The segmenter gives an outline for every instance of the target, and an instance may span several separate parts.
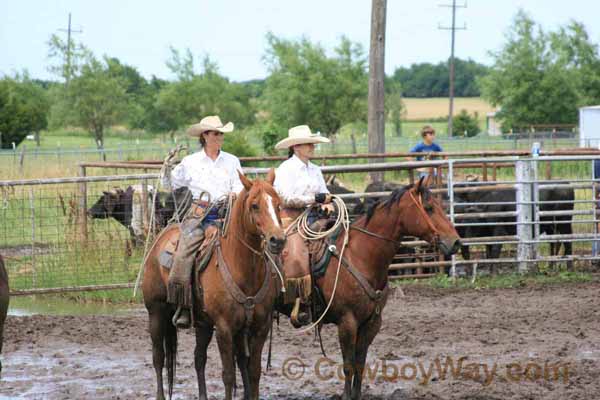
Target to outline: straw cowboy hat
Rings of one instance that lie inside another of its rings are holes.
[[[210,131],[216,131],[226,133],[232,132],[234,129],[234,125],[231,121],[224,125],[223,124],[219,116],[207,116],[198,123],[193,125],[189,128],[187,132],[189,136],[200,137],[203,132]]]
[[[275,149],[280,150],[288,148],[294,145],[302,144],[321,143],[328,143],[331,141],[329,139],[320,135],[320,133],[312,133],[308,125],[301,125],[289,129],[288,133],[288,137],[282,140],[276,144]]]

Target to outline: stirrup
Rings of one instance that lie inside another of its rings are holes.
[[[301,311],[301,302],[299,297],[295,299],[294,306],[290,315],[290,320],[292,324],[295,328],[299,328],[306,325],[310,324],[310,314],[305,311]]]

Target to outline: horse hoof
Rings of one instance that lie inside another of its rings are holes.
[[[304,312],[299,312],[295,318],[291,318],[290,320],[294,328],[299,328],[303,326],[308,325],[310,322],[310,317],[308,313]]]
[[[186,309],[182,309],[180,313],[174,322],[174,325],[179,329],[187,329],[191,327],[191,323],[190,310]]]

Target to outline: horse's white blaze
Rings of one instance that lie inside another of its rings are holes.
[[[265,200],[268,206],[269,213],[271,216],[275,225],[275,226],[280,227],[279,221],[275,212],[275,210],[273,204],[273,200],[271,196],[267,194],[264,194]]]

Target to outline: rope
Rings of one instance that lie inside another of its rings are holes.
[[[170,187],[170,169],[172,160],[178,153],[187,148],[187,146],[179,145],[178,146],[170,150],[163,162],[155,187],[153,195],[149,225],[153,231],[154,229],[156,208],[156,197],[158,194],[158,188],[162,183],[163,179],[167,180]],[[146,238],[144,249],[144,256],[138,272],[133,292],[133,296],[135,299],[141,281],[143,276],[144,267],[149,255],[149,247],[152,235],[149,233]],[[175,214],[179,220],[179,214],[176,200],[174,197],[175,209]]]
[[[276,263],[272,258],[268,250],[264,249],[264,253],[266,257],[271,263],[278,275],[281,282],[281,292],[284,293],[286,292],[284,279],[282,273]]]
[[[343,254],[347,246],[349,238],[349,232],[350,222],[347,208],[343,200],[336,196],[333,196],[332,201],[338,210],[338,213],[335,224],[329,229],[322,232],[317,232],[310,229],[308,225],[308,215],[310,208],[304,211],[291,226],[298,226],[298,232],[305,240],[319,240],[331,234],[341,225],[345,231],[342,247],[339,258],[332,294],[325,310],[317,320],[309,326],[300,330],[299,333],[303,333],[313,329],[319,325],[331,307],[336,292],[339,279],[339,275],[342,263]]]

